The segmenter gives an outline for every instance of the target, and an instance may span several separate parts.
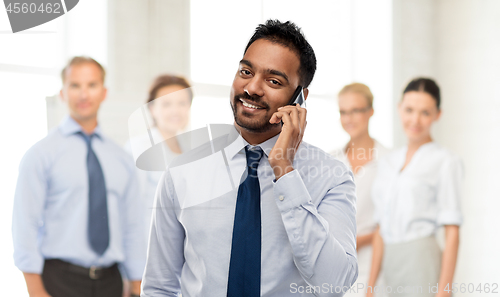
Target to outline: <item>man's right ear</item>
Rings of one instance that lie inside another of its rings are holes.
[[[65,102],[64,96],[63,93],[63,89],[61,89],[59,93],[60,100],[63,102]]]

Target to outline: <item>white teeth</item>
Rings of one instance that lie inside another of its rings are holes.
[[[252,105],[241,100],[242,104],[247,107],[255,109],[260,109],[260,107]]]

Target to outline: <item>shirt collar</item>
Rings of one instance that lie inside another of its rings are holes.
[[[254,146],[249,144],[241,135],[238,131],[233,124],[233,128],[229,131],[228,139],[231,143],[225,148],[227,155],[229,159],[233,159],[237,154],[243,151],[246,146],[254,147],[257,146],[261,147],[267,157],[274,146],[280,134],[278,134],[271,138],[261,143]],[[230,140],[235,139],[234,142]]]
[[[59,125],[59,129],[63,135],[67,137],[68,136],[75,134],[79,132],[85,133],[82,128],[71,116],[67,115],[63,118],[63,119]],[[102,139],[102,132],[99,125],[96,125],[98,126],[94,129],[93,134],[97,135],[99,137],[98,138]]]

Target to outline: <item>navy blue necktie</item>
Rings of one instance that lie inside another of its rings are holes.
[[[80,134],[83,136],[87,144],[88,151],[87,156],[88,184],[89,199],[88,204],[89,209],[88,216],[88,237],[90,245],[95,252],[99,255],[104,254],[109,244],[109,229],[108,220],[107,197],[104,175],[98,159],[92,148],[91,143],[92,139],[95,134],[89,136],[82,132]]]
[[[257,173],[258,164],[263,154],[262,150],[258,147],[251,149],[245,147],[248,172],[247,179],[239,186],[236,205],[233,232],[227,295],[229,297],[255,297],[260,296],[261,264],[261,222],[260,199],[260,186]]]

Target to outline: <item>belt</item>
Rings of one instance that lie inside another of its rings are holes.
[[[44,262],[50,265],[57,266],[62,269],[64,269],[80,275],[87,276],[91,279],[96,280],[100,279],[105,278],[114,274],[117,272],[119,273],[118,268],[118,264],[116,263],[108,267],[104,267],[92,266],[88,268],[57,259],[49,259]]]

